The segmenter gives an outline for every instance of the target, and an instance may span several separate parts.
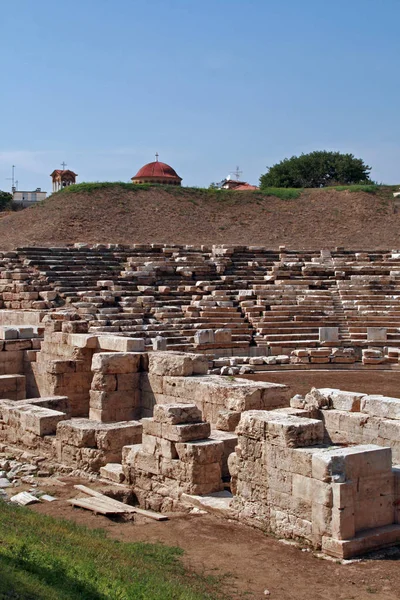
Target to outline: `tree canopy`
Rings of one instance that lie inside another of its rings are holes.
[[[315,151],[311,153],[285,159],[269,168],[267,172],[260,177],[260,187],[307,188],[315,188],[336,185],[367,184],[372,183],[369,176],[372,167],[367,166],[362,159],[356,158],[351,154],[343,154],[339,152]]]
[[[11,206],[12,200],[12,195],[11,193],[0,190],[0,211],[4,210],[9,207]]]

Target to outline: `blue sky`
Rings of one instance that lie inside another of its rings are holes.
[[[372,177],[379,182],[400,183],[400,123],[399,116],[400,0],[301,0],[140,0],[69,0],[65,2],[50,0],[0,0],[0,189],[10,188],[11,165],[15,163],[19,189],[50,188],[50,172],[64,161],[79,174],[79,181],[129,180],[143,164],[152,161],[157,150],[162,160],[172,165],[183,178],[183,185],[206,186],[225,177],[239,165],[245,180],[255,184],[266,168],[286,157],[323,148],[354,153],[373,167]]]

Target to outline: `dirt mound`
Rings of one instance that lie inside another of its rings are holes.
[[[257,192],[220,192],[182,188],[168,190],[164,188],[134,189],[115,184],[101,188],[81,191],[64,191],[53,195],[44,202],[20,212],[9,214],[0,219],[0,249],[10,249],[25,245],[62,245],[75,242],[132,244],[137,243],[214,244],[262,245],[272,249],[282,244],[294,249],[313,249],[340,246],[352,249],[386,249],[399,247],[400,217],[390,190],[372,193],[329,190],[306,190],[296,199],[282,199]]]

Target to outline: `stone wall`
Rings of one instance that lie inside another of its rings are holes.
[[[391,449],[372,445],[345,447],[324,446],[324,427],[322,421],[293,415],[283,411],[251,411],[243,413],[237,430],[239,443],[229,459],[234,495],[232,506],[239,520],[272,532],[281,538],[300,539],[334,556],[345,558],[392,543],[400,542],[398,479],[398,469],[392,469],[392,458]]]

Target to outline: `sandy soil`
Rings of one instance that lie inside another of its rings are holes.
[[[367,600],[374,598],[381,600],[397,600],[400,596],[400,571],[399,567],[400,551],[383,557],[344,564],[319,558],[312,553],[283,543],[249,527],[209,515],[171,515],[170,521],[158,522],[137,516],[131,521],[123,522],[96,515],[84,510],[71,507],[65,500],[78,494],[72,487],[77,480],[63,479],[68,484],[61,487],[48,486],[44,482],[40,487],[57,496],[58,500],[50,504],[35,504],[31,509],[41,513],[72,520],[89,527],[105,529],[109,535],[122,541],[131,542],[136,541],[159,542],[184,548],[184,563],[200,573],[222,577],[221,584],[228,599],[246,598],[253,600],[265,598],[264,590],[269,590],[271,599],[284,600]]]
[[[145,243],[208,244],[223,243],[249,245],[261,245],[273,249],[284,243],[291,249],[316,249],[339,246],[355,249],[391,249],[399,246],[400,214],[397,210],[390,191],[376,195],[360,192],[328,190],[306,190],[299,199],[286,200],[264,195],[259,192],[234,192],[222,197],[199,190],[175,189],[170,192],[160,189],[131,191],[115,187],[87,193],[60,193],[41,204],[0,218],[0,250],[25,245],[59,245],[77,242],[100,243]]]
[[[400,370],[381,370],[375,369],[355,370],[357,369],[338,370],[334,369],[296,370],[277,369],[266,372],[252,374],[241,377],[255,381],[264,381],[289,385],[292,394],[304,394],[309,392],[313,386],[319,388],[323,387],[336,388],[348,391],[363,392],[369,394],[380,394],[392,397],[398,397],[399,393],[400,379]]]

